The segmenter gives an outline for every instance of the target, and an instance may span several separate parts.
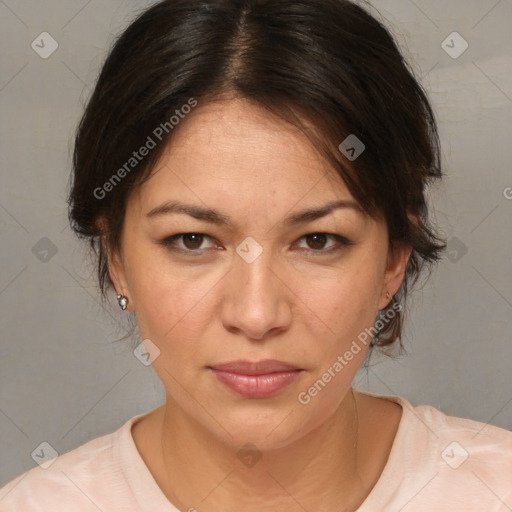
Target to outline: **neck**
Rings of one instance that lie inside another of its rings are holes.
[[[358,453],[359,429],[357,403],[351,388],[333,415],[319,427],[302,438],[284,447],[259,453],[256,448],[244,450],[225,443],[184,413],[169,397],[161,416],[161,466],[164,474],[159,484],[172,503],[182,510],[223,511],[294,511],[300,506],[307,510],[316,510],[320,502],[324,511],[355,510],[365,498],[365,487],[359,475],[360,457]]]

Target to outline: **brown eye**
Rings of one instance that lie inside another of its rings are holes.
[[[327,255],[344,249],[355,244],[341,235],[326,233],[310,233],[300,238],[301,243],[306,245],[300,248],[315,256]]]
[[[326,244],[328,239],[327,235],[320,233],[314,233],[316,234],[307,235],[305,238],[308,244],[309,248],[313,249],[314,250],[320,250],[324,248]]]
[[[204,236],[200,234],[196,234],[190,233],[191,234],[186,234],[182,235],[183,245],[188,249],[192,250],[199,249],[204,239]]]
[[[194,255],[201,255],[206,250],[214,248],[214,244],[210,241],[210,246],[207,245],[210,238],[208,235],[197,233],[181,233],[166,238],[158,243],[169,250]]]

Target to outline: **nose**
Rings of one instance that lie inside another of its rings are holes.
[[[234,262],[234,267],[227,277],[224,299],[222,306],[222,321],[224,326],[229,332],[245,335],[248,339],[261,341],[284,331],[288,328],[291,322],[293,294],[289,283],[286,283],[286,278],[272,259],[268,251],[264,251],[256,260],[249,263],[237,255]]]

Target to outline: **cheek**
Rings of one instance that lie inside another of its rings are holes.
[[[311,371],[301,390],[302,394],[298,399],[299,403],[319,419],[335,409],[345,395],[364,360],[370,345],[377,312],[376,305],[380,270],[374,261],[358,257],[351,266],[347,264],[344,270],[337,273],[337,279],[328,280],[320,286],[314,286],[310,282],[309,297],[310,304],[315,304],[315,310],[329,328],[326,335],[317,337],[322,341],[306,348],[309,354],[308,358],[311,363]]]
[[[132,260],[127,264],[130,290],[134,300],[138,325],[142,336],[155,340],[155,344],[166,344],[179,335],[180,339],[192,339],[200,334],[211,320],[211,304],[226,270],[212,267],[187,267],[173,263],[165,255],[153,250],[150,257],[142,252],[132,255]]]
[[[316,283],[308,281],[304,286],[304,293],[312,307],[324,321],[329,328],[330,334],[342,342],[357,335],[363,329],[375,321],[381,281],[380,270],[374,261],[354,258],[352,262],[336,272],[336,276]]]
[[[375,302],[377,272],[371,272],[366,266],[365,271],[342,272],[336,281],[332,280],[329,286],[310,287],[308,296],[311,304],[315,304],[319,315],[329,328],[328,335],[320,336],[321,342],[309,345],[306,349],[308,353],[307,358],[311,364],[310,373],[304,381],[299,393],[296,398],[301,411],[308,419],[308,429],[320,424],[339,406],[364,360],[371,341],[371,329],[374,325],[376,315]],[[309,333],[314,336],[314,332]]]

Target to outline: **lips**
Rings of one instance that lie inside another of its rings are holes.
[[[239,361],[216,365],[211,368],[221,371],[246,375],[263,375],[282,372],[301,370],[298,367],[275,360],[264,360],[253,362],[243,361]]]
[[[209,368],[218,380],[233,391],[247,398],[264,398],[269,397],[277,393],[289,385],[296,380],[302,371],[302,369],[290,364],[275,360],[263,360],[254,362],[246,361],[238,361],[215,365]]]

